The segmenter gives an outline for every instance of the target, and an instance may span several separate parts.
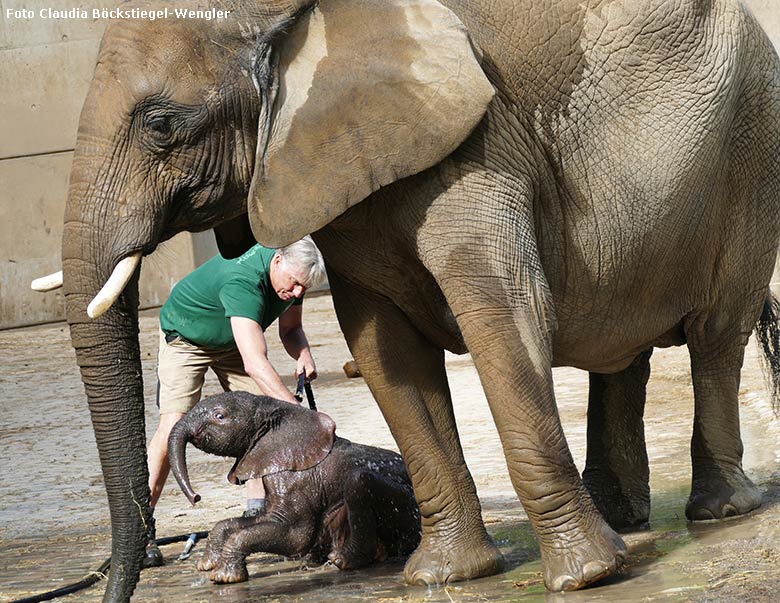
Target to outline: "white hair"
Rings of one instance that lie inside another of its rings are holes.
[[[299,270],[303,276],[301,284],[308,289],[319,285],[325,280],[326,276],[324,261],[320,252],[309,235],[285,247],[278,249],[277,252],[285,263],[297,271]]]

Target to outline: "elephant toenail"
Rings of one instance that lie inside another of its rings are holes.
[[[726,518],[727,517],[733,517],[739,515],[738,510],[734,506],[730,504],[726,504],[722,509],[722,517]]]
[[[437,585],[439,581],[437,581],[432,573],[428,571],[418,571],[413,574],[410,583],[413,585],[426,586],[430,586]]]
[[[561,592],[575,590],[579,587],[578,583],[573,577],[568,575],[566,575],[557,577],[552,585],[550,590],[554,592]]]
[[[704,508],[700,508],[695,510],[691,514],[691,519],[694,521],[705,521],[712,520],[718,518],[708,509]]]
[[[455,582],[463,581],[467,579],[466,577],[458,573],[450,573],[445,580],[445,584],[449,584]]]
[[[609,566],[602,562],[598,561],[594,561],[586,564],[583,569],[583,577],[586,583],[591,583],[609,574]]]

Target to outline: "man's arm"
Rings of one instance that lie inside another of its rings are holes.
[[[276,371],[267,358],[267,344],[261,326],[255,321],[248,318],[235,316],[230,318],[233,335],[244,364],[244,370],[258,385],[265,395],[290,402],[297,403],[297,401],[289,390],[284,384]]]
[[[305,373],[308,380],[314,380],[317,376],[316,368],[309,344],[302,326],[302,304],[290,306],[279,318],[279,337],[287,352],[296,362],[296,376]]]

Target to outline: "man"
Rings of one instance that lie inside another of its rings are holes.
[[[169,473],[168,437],[174,425],[200,399],[206,371],[211,367],[226,391],[244,390],[298,403],[267,358],[267,348],[264,332],[278,317],[279,337],[287,352],[296,362],[296,376],[305,374],[308,381],[317,378],[316,366],[302,324],[302,302],[305,291],[323,281],[325,273],[322,257],[310,237],[305,238],[277,251],[256,245],[239,258],[229,260],[216,256],[191,273],[176,285],[160,313],[161,334],[158,361],[158,399],[160,422],[148,448],[150,503],[153,511]],[[264,507],[264,493],[261,479],[249,481],[247,487],[247,513],[258,512]],[[152,518],[144,566],[149,567],[163,564],[162,556],[155,543],[155,526]]]

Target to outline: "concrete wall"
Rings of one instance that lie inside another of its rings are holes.
[[[80,110],[90,81],[105,20],[85,19],[47,19],[40,16],[39,9],[66,10],[80,5],[73,0],[0,0],[0,165],[0,329],[57,320],[64,318],[63,300],[59,292],[37,293],[30,290],[31,279],[60,270],[62,224],[69,172]],[[148,307],[158,305],[165,301],[172,285],[201,261],[216,252],[211,232],[198,235],[181,234],[144,261],[141,283],[141,306]],[[81,5],[89,9],[116,6],[117,0],[92,0]]]
[[[780,0],[743,0],[751,10],[767,32],[774,43],[775,48],[780,49]]]
[[[88,9],[115,6],[117,0],[91,0],[81,5],[74,0],[0,0],[0,178],[0,329],[63,319],[62,294],[55,292],[44,294],[32,292],[28,286],[32,279],[60,269],[60,242],[68,176],[80,108],[88,86],[105,21],[92,19],[44,19],[37,13],[41,9],[67,10],[79,6]],[[172,285],[201,261],[215,253],[212,234],[205,233],[198,235],[181,234],[144,262],[140,300],[143,307],[157,306],[165,300]],[[768,31],[776,46],[780,49],[780,0],[745,0]],[[19,16],[22,10],[31,11],[32,17]]]

